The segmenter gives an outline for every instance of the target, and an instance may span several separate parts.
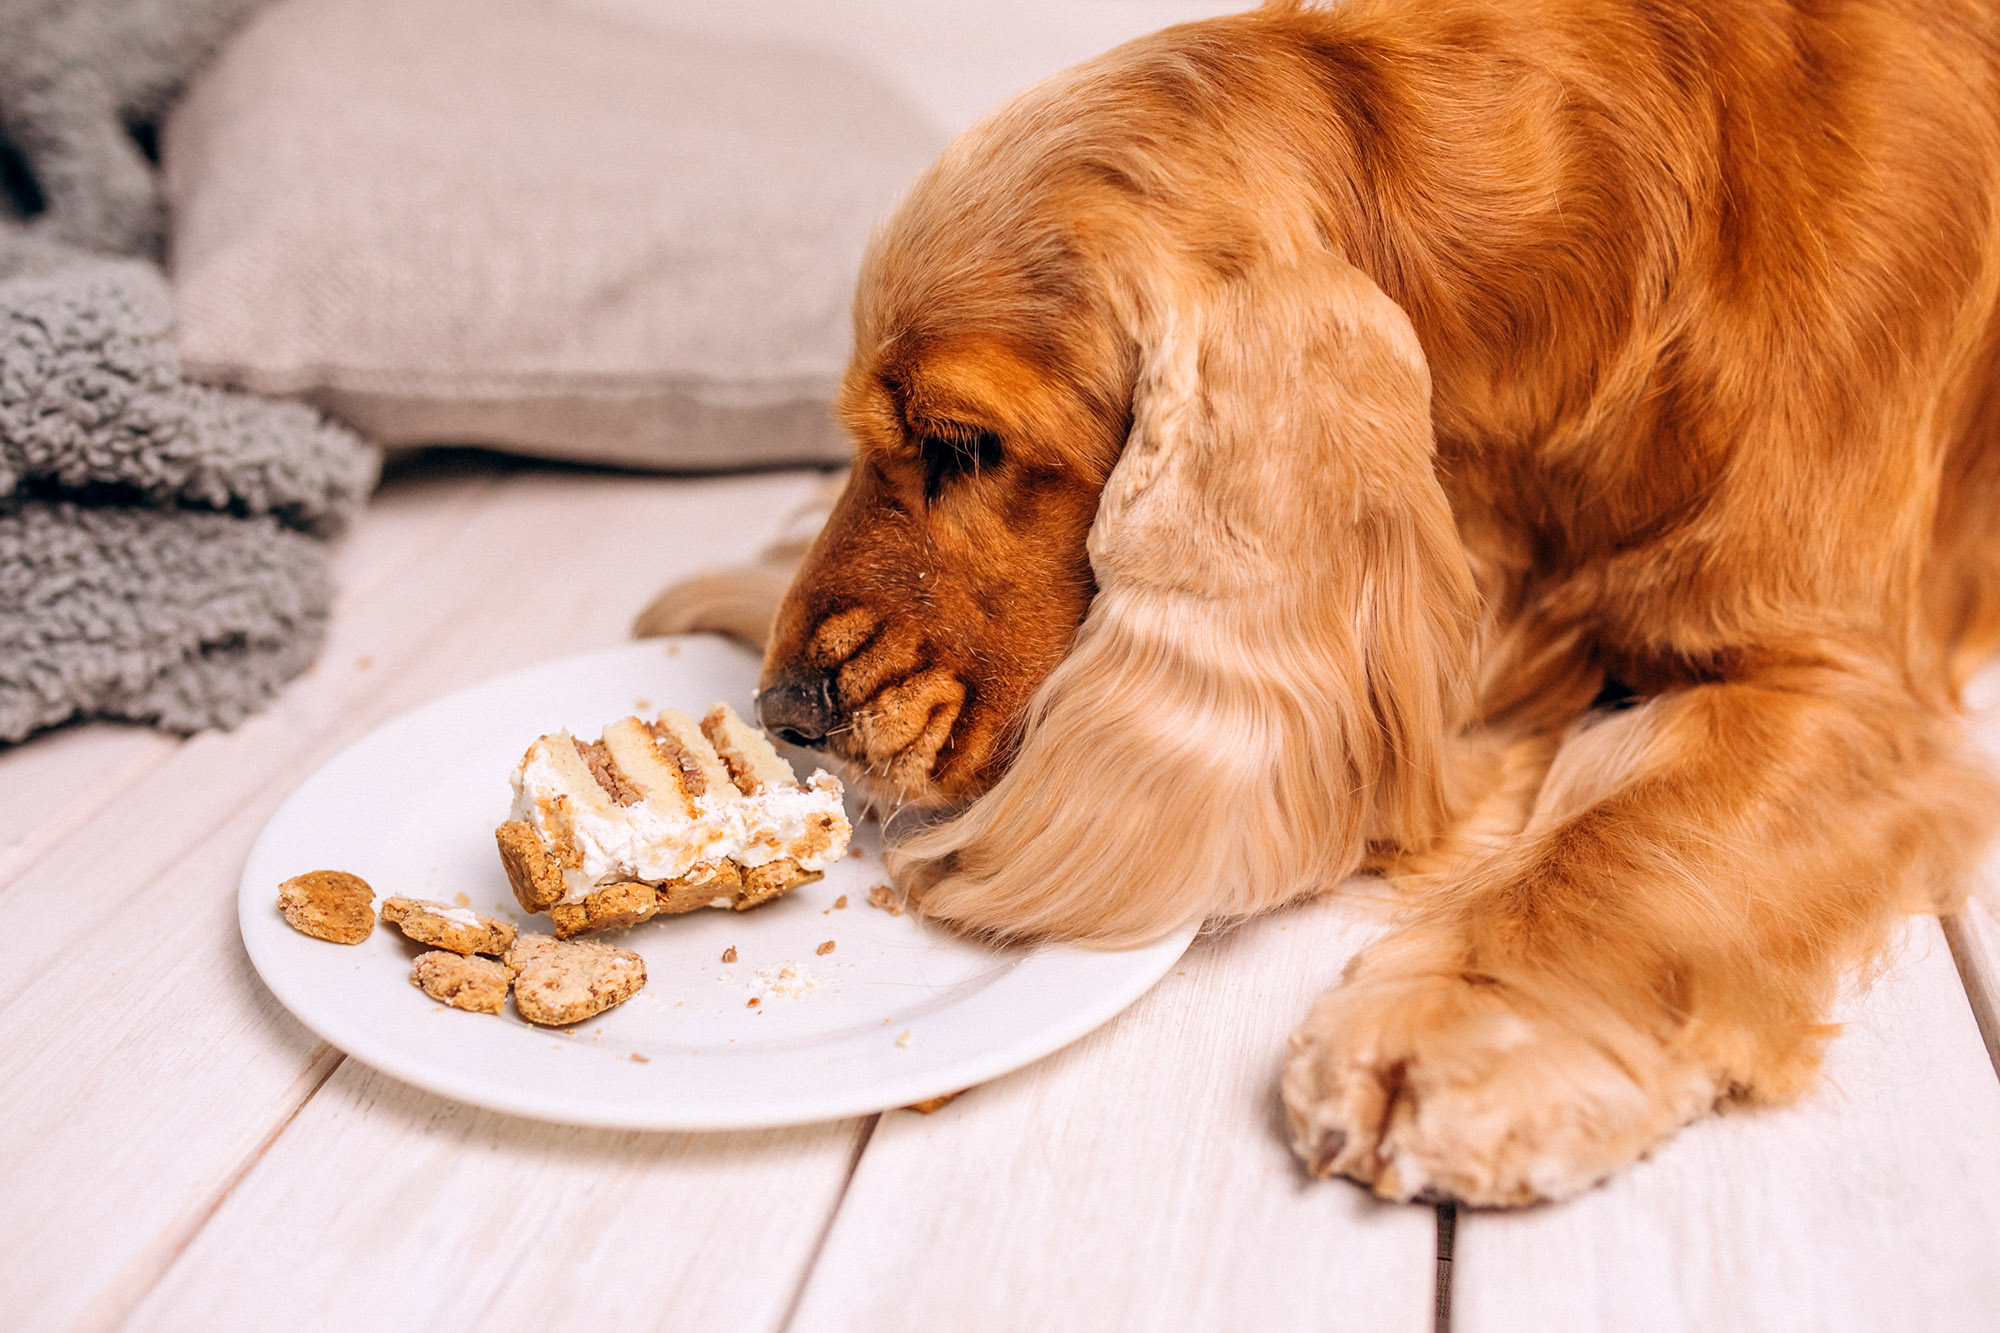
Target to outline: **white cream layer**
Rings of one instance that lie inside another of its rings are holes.
[[[681,878],[697,865],[727,858],[749,869],[791,854],[790,847],[808,834],[816,816],[832,816],[832,835],[821,854],[796,858],[806,871],[822,871],[844,854],[852,832],[843,811],[841,783],[823,770],[816,770],[805,788],[773,788],[749,798],[734,790],[697,797],[695,818],[661,810],[648,800],[617,808],[615,817],[599,815],[571,795],[560,768],[550,761],[548,746],[573,744],[565,733],[536,740],[511,779],[514,795],[511,818],[527,822],[548,845],[559,844],[562,834],[544,815],[558,796],[569,796],[567,815],[583,864],[565,870],[564,903],[580,902],[592,889],[609,882],[640,880],[657,883]]]

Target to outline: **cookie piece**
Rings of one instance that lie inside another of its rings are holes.
[[[524,934],[508,949],[504,962],[515,971],[514,988],[515,1004],[522,1017],[535,1024],[564,1027],[594,1016],[630,998],[646,984],[644,960],[634,952],[590,941],[562,941],[548,936]]]
[[[410,981],[434,999],[458,1009],[496,1015],[502,1013],[511,975],[507,966],[490,958],[438,950],[418,955],[413,964]]]
[[[733,862],[725,860],[696,866],[687,876],[660,884],[657,890],[659,914],[680,914],[708,907],[729,907],[735,904],[742,892],[744,883],[743,871]]]
[[[742,890],[733,905],[735,910],[744,911],[784,894],[797,887],[823,879],[823,872],[804,870],[797,861],[786,858],[779,858],[762,865],[744,870]]]
[[[295,876],[279,885],[276,905],[292,927],[315,938],[347,945],[362,943],[370,934],[375,924],[372,888],[360,877],[341,871],[319,870]]]
[[[658,909],[658,899],[653,885],[641,882],[620,882],[604,886],[590,893],[579,903],[558,902],[549,907],[548,914],[559,938],[632,926],[651,918]]]
[[[520,820],[509,820],[496,828],[496,839],[505,871],[518,902],[528,912],[540,912],[561,899],[566,890],[563,867],[546,849],[532,827]]]
[[[381,907],[381,918],[398,927],[405,936],[418,943],[464,955],[477,954],[501,955],[513,942],[518,932],[512,924],[463,908],[435,902],[398,896],[387,899]]]

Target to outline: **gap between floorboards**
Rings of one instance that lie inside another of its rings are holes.
[[[803,1298],[804,1293],[842,1208],[861,1160],[877,1129],[884,1113],[878,1113],[866,1119],[858,1132],[840,1188],[796,1282],[783,1317],[777,1326],[778,1333],[789,1333]]]
[[[124,1327],[249,1174],[342,1065],[346,1057],[342,1051],[323,1043],[306,1066],[309,1079],[314,1066],[323,1061],[326,1065],[291,1109],[253,1148],[182,1231],[143,1278],[121,1285],[132,1292],[121,1310],[102,1319],[85,1319],[85,1325],[108,1328]],[[109,1295],[100,1299],[99,1307],[109,1303]]]
[[[1980,1035],[1996,1074],[2000,1077],[2000,977],[1989,975],[1987,962],[1973,939],[1970,924],[1963,915],[1954,914],[1941,917],[1940,923]]]
[[[1452,1296],[1453,1256],[1457,1215],[1457,1205],[1449,1203],[1436,1205],[1436,1258],[1433,1315],[1433,1333],[1450,1333]]]

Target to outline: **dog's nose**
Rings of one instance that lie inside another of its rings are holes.
[[[787,672],[759,693],[757,711],[760,724],[791,744],[804,747],[818,746],[835,726],[837,712],[831,677],[817,672],[800,677]]]

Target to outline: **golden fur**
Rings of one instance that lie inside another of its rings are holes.
[[[1330,10],[1282,4],[1137,41],[1029,91],[956,141],[879,237],[861,278],[843,412],[858,444],[854,476],[775,619],[766,689],[824,680],[838,718],[828,740],[884,798],[936,805],[940,817],[893,849],[893,866],[929,916],[979,933],[1126,942],[1324,892],[1361,867],[1401,878],[1409,909],[1299,1029],[1282,1085],[1296,1147],[1316,1173],[1346,1173],[1388,1196],[1512,1203],[1573,1193],[1721,1100],[1789,1097],[1815,1070],[1835,983],[1881,945],[1897,912],[1948,908],[1996,808],[1989,780],[1961,756],[1955,691],[2000,635],[2000,16],[1972,0],[1354,0]]]

